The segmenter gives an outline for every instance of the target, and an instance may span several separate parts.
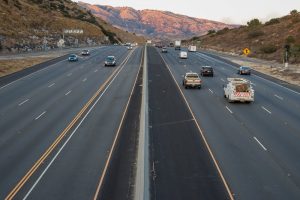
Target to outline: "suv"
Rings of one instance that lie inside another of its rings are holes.
[[[167,53],[168,52],[166,47],[163,47],[161,51],[163,53]]]
[[[69,54],[68,61],[72,62],[73,61],[78,61],[78,58],[76,54],[71,54],[70,56]]]
[[[106,57],[104,65],[107,66],[116,66],[116,60],[114,56],[107,56],[107,59]]]
[[[246,66],[241,66],[238,70],[238,74],[243,75],[251,75],[251,68]]]
[[[81,53],[82,56],[86,56],[90,55],[90,54],[89,50],[83,50]]]
[[[201,73],[200,71],[201,76],[214,76],[213,68],[210,66],[203,66],[201,69]]]
[[[197,73],[189,72],[190,73],[186,73],[185,75],[182,83],[183,85],[186,89],[190,87],[196,88],[200,89],[201,87],[202,82],[200,78]]]

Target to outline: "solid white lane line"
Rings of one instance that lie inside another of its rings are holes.
[[[221,81],[225,82],[226,81],[222,78],[221,77]]]
[[[84,82],[88,79],[86,78],[85,78],[81,81]]]
[[[70,91],[68,91],[65,95],[67,96],[68,95],[72,92]]]
[[[69,73],[68,75],[67,73],[67,76],[71,76],[72,74],[73,73]]]
[[[99,70],[97,69],[93,72],[97,72]]]
[[[274,96],[281,100],[283,100],[283,97],[279,96],[275,94]]]
[[[261,108],[270,114],[272,114],[271,111],[270,111],[264,107],[262,106]]]
[[[234,113],[226,106],[226,109],[232,114]]]
[[[28,99],[27,99],[22,102],[18,104],[20,106],[27,102],[28,101],[30,100]]]
[[[267,148],[255,137],[253,137],[260,146],[266,151],[267,151]]]
[[[34,119],[37,120],[41,117],[47,112],[45,110],[44,112],[39,115],[39,116]]]
[[[55,83],[53,83],[47,87],[49,87],[49,88],[55,85]]]
[[[209,90],[213,95],[213,92],[210,88]]]

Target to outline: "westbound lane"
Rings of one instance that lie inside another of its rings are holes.
[[[108,156],[116,136],[119,125],[121,120],[133,86],[140,66],[140,60],[142,48],[137,48],[121,70],[112,81],[108,88],[99,96],[99,100],[89,113],[72,133],[66,143],[54,158],[47,161],[42,168],[43,173],[40,173],[28,182],[25,187],[16,197],[24,197],[30,199],[54,199],[58,197],[61,199],[91,199],[94,197],[100,177],[105,176],[105,166],[108,161]]]
[[[7,162],[1,162],[1,183],[0,181],[1,192],[0,197],[3,198],[9,191],[34,163],[67,125],[81,109],[90,98],[112,73],[117,67],[113,68],[103,67],[104,58],[108,55],[115,55],[119,57],[119,65],[129,53],[124,47],[111,47],[106,50],[102,49],[95,56],[87,57],[83,62],[72,63],[74,66],[64,66],[65,64],[69,65],[69,62],[62,62],[57,66],[51,66],[43,71],[26,77],[27,84],[31,82],[28,78],[32,77],[32,82],[39,80],[44,84],[31,84],[32,89],[24,91],[30,94],[35,93],[34,97],[20,106],[16,102],[9,112],[1,119],[1,137],[0,149],[1,149],[0,159]],[[26,80],[20,80],[1,90],[1,96],[9,94],[9,90],[22,90],[18,88],[23,86],[20,82]],[[61,70],[66,67],[69,70],[59,74],[53,79],[57,80],[55,85],[48,87],[55,81],[43,81],[43,76],[46,80],[48,74],[56,73],[55,70]],[[40,87],[46,89],[36,93],[35,89],[40,90]]]
[[[148,49],[149,105],[149,127],[150,149],[150,167],[151,173],[150,178],[150,182],[151,199],[230,199],[232,198],[226,183],[211,156],[205,142],[201,136],[201,131],[198,127],[193,116],[189,110],[166,66],[154,47]]]
[[[300,194],[299,185],[299,170],[300,166],[299,159],[300,150],[297,144],[300,136],[299,113],[299,106],[300,98],[298,94],[268,81],[257,76],[250,76],[244,77],[251,80],[256,93],[255,102],[251,104],[229,104],[223,97],[223,86],[227,77],[240,77],[236,73],[236,69],[228,64],[205,55],[197,53],[189,53],[187,61],[178,59],[178,52],[170,49],[168,54],[161,54],[168,64],[178,83],[181,84],[183,74],[188,71],[195,71],[199,73],[201,65],[210,65],[214,67],[215,73],[215,77],[203,77],[203,86],[201,90],[186,90],[182,89],[196,117],[204,131],[206,137],[214,152],[228,182],[237,199],[299,199]]]

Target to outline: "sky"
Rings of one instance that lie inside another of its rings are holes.
[[[289,14],[290,11],[295,9],[300,11],[300,0],[80,0],[80,1],[92,4],[119,6],[125,6],[132,7],[139,10],[144,9],[151,9],[168,11],[193,17],[208,19],[233,24],[245,24],[253,18],[258,18],[264,22],[272,18],[279,17]]]

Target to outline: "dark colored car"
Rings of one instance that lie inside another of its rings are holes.
[[[243,75],[251,75],[251,68],[250,67],[242,66],[238,69],[238,74]]]
[[[163,53],[167,53],[168,51],[166,47],[163,47],[161,51]]]
[[[88,50],[83,50],[81,53],[81,55],[86,56],[90,55],[90,51]]]
[[[105,66],[116,66],[116,60],[114,56],[107,56],[107,58],[105,60]]]
[[[214,76],[214,72],[212,67],[210,66],[203,66],[201,69],[201,73],[200,71],[201,76]]]
[[[73,61],[78,61],[78,56],[76,54],[72,54],[68,57],[68,61],[72,62]]]

